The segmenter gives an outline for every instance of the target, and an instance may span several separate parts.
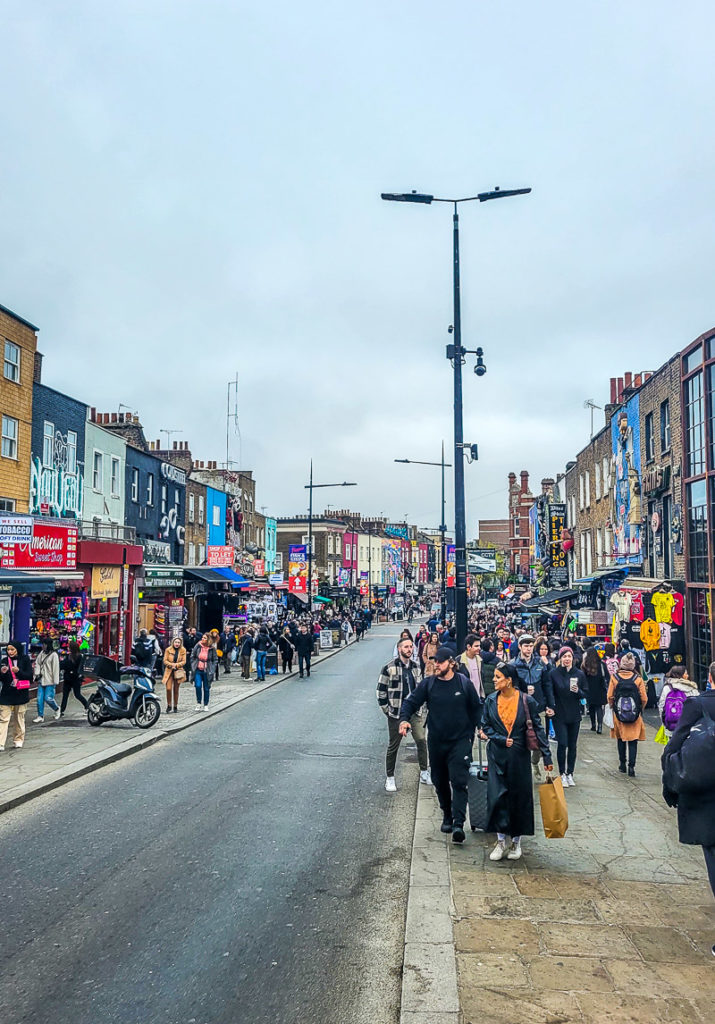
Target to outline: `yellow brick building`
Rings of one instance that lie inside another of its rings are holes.
[[[2,370],[0,377],[0,513],[7,512],[28,513],[29,499],[33,390],[37,361],[42,358],[37,352],[37,333],[39,329],[0,304],[0,346],[2,358]]]

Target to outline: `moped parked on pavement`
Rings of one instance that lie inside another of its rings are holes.
[[[118,678],[111,680],[99,677],[97,690],[89,699],[87,714],[88,723],[93,726],[99,726],[107,722],[128,719],[141,729],[148,729],[157,723],[161,713],[160,703],[154,692],[153,680],[145,669],[134,666],[124,666],[119,669]]]

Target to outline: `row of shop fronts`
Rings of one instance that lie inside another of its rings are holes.
[[[164,645],[185,626],[194,625],[201,630],[222,629],[228,616],[235,624],[275,613],[278,602],[285,601],[285,584],[272,587],[265,583],[247,579],[229,567],[217,567],[145,564],[142,545],[84,538],[80,527],[71,520],[31,518],[31,536],[13,536],[11,517],[3,517],[5,535],[0,538],[0,645],[14,637],[35,649],[44,637],[50,636],[61,653],[74,639],[83,651],[128,662],[137,629],[143,627],[154,632]],[[28,517],[15,517],[19,529],[27,530]]]

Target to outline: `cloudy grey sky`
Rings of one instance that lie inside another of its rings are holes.
[[[0,0],[3,42],[0,302],[39,325],[45,382],[109,412],[123,403],[138,411],[150,439],[163,428],[181,428],[197,458],[225,458],[226,382],[239,372],[241,462],[257,476],[259,503],[278,516],[301,509],[311,455],[317,481],[356,480],[359,488],[324,493],[325,500],[432,527],[439,523],[439,471],[393,465],[393,457],[438,458],[441,439],[452,440],[451,369],[443,354],[452,313],[450,208],[383,204],[380,191],[417,190],[466,196],[491,187],[533,186],[532,196],[461,208],[464,345],[485,347],[487,377],[465,373],[465,439],[480,443],[480,462],[466,467],[468,531],[473,536],[478,518],[504,515],[506,473],[528,468],[534,482],[559,470],[589,438],[585,398],[606,401],[609,376],[656,367],[715,322],[713,271],[715,264],[715,100],[711,47],[715,16],[711,2],[551,2],[359,3],[216,0],[123,0],[119,3]]]

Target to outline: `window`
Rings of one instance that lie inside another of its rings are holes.
[[[42,462],[44,467],[53,467],[54,434],[54,424],[48,421],[44,421],[43,432],[43,451]]]
[[[195,545],[192,543],[188,543],[188,565],[194,565],[197,563],[195,562],[196,552]]]
[[[603,567],[604,563],[603,540],[603,530],[600,526],[596,531],[596,546],[597,566],[598,568]]]
[[[702,345],[700,345],[686,356],[683,361],[683,374],[685,375],[697,368],[702,363],[703,357]]]
[[[66,458],[67,472],[70,475],[76,475],[77,471],[77,436],[76,432],[68,430],[67,435],[67,460]]]
[[[192,492],[189,496],[188,520],[191,524],[195,522],[195,496]]]
[[[669,495],[663,497],[661,531],[663,563],[663,576],[666,580],[671,577],[673,573],[672,551],[671,544],[672,499]]]
[[[688,485],[686,489],[688,509],[687,519],[688,541],[688,558],[689,580],[693,582],[708,582],[708,562],[707,513],[707,499],[706,482],[704,479]]]
[[[20,347],[5,339],[4,352],[4,378],[15,383],[20,383]]]
[[[686,422],[686,473],[688,477],[695,476],[705,471],[704,431],[704,404],[702,371],[685,382]]]
[[[602,462],[603,493],[606,498],[610,491],[611,484],[610,483],[610,462],[608,457],[604,455]]]
[[[14,513],[16,510],[16,503],[14,499],[0,498],[0,512],[7,513]]]
[[[101,492],[103,488],[103,454],[95,450],[93,454],[93,490],[97,492]]]
[[[1,452],[2,456],[8,458],[17,459],[18,435],[19,421],[15,418],[3,415],[2,418],[2,429]]]
[[[168,499],[168,487],[165,483],[161,485],[160,499],[161,511],[161,515],[166,515],[167,511]]]
[[[199,502],[198,521],[199,525],[204,525],[205,508],[203,495],[199,495]],[[203,558],[201,560],[203,563]]]
[[[282,571],[283,567],[283,552],[278,552],[275,554],[275,558],[274,562],[276,571]]]
[[[111,495],[114,497],[121,497],[119,476],[120,472],[120,459],[117,457],[111,457]]]
[[[221,526],[221,509],[219,505],[212,505],[212,522],[213,526]]]
[[[649,412],[645,418],[645,453],[647,462],[654,460],[655,456],[655,442],[653,426],[653,413]]]
[[[660,438],[661,454],[669,451],[671,447],[671,430],[670,417],[669,400],[666,400],[661,403],[660,410]]]
[[[601,474],[600,465],[597,461],[595,467],[595,493],[596,501],[599,501],[601,498]]]
[[[328,534],[327,541],[327,550],[328,554],[333,554],[333,538],[332,534]]]
[[[692,646],[693,678],[704,686],[708,677],[708,668],[711,658],[710,597],[708,590],[704,588],[688,588],[688,600],[689,608],[688,623]]]
[[[138,502],[139,484],[139,472],[137,468],[132,468],[131,491],[131,500],[136,503]]]
[[[154,505],[154,473],[147,473],[147,505],[152,506]]]
[[[198,544],[198,550],[199,554],[198,555],[199,564],[203,564],[205,560],[206,556],[206,550],[204,544]]]
[[[579,474],[579,508],[582,509],[584,508],[585,500],[585,487],[583,474]]]
[[[520,534],[520,521],[518,517],[514,517],[514,536],[519,538]]]
[[[604,557],[606,565],[610,565],[613,557],[613,537],[612,528],[606,527],[604,531]]]
[[[351,544],[348,542],[346,542],[345,547],[345,560],[349,562],[351,561]]]
[[[589,508],[591,503],[590,486],[590,473],[584,473],[585,481],[585,495],[586,507]]]

